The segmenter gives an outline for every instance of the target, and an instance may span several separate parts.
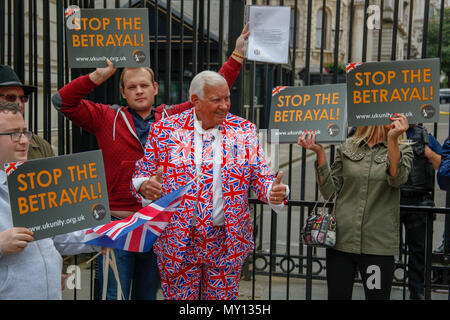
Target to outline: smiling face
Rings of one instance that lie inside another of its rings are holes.
[[[12,142],[11,136],[7,135],[0,135],[0,165],[8,162],[23,161],[27,160],[27,154],[29,145],[29,141],[24,134],[21,136],[20,141],[16,142]],[[22,114],[18,113],[14,113],[7,111],[0,111],[0,133],[18,132],[22,132],[26,131],[26,126]]]
[[[231,106],[229,89],[227,84],[224,80],[225,83],[212,86],[206,84],[204,87],[204,95],[202,100],[195,93],[190,97],[195,107],[196,116],[202,124],[203,129],[207,130],[221,124],[225,120]]]
[[[148,71],[142,68],[132,68],[126,70],[123,76],[123,86],[121,89],[122,96],[127,100],[129,107],[136,111],[141,117],[146,118],[150,114],[154,99],[158,92],[158,87],[157,83],[153,81],[153,79]]]

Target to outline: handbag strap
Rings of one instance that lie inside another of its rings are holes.
[[[337,196],[335,192],[334,194],[333,205],[331,214],[334,218],[335,217],[335,213],[336,201]],[[331,200],[331,197],[330,198]]]
[[[316,210],[317,206],[322,195],[320,193],[319,197],[310,213],[310,215]]]

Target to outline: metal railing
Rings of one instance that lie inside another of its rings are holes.
[[[287,241],[283,252],[273,249],[279,239],[277,235],[276,226],[277,215],[267,210],[263,212],[263,208],[268,209],[267,205],[256,199],[249,199],[253,209],[252,217],[254,230],[255,248],[244,265],[241,282],[246,281],[250,283],[250,299],[260,299],[264,297],[268,299],[283,299],[290,300],[293,295],[302,295],[307,300],[318,299],[317,289],[312,281],[322,281],[322,288],[326,282],[326,264],[325,249],[303,245],[298,237],[294,243]],[[406,206],[400,206],[401,211],[413,211],[426,215],[426,240],[424,276],[425,299],[431,299],[432,290],[443,290],[448,294],[446,298],[450,300],[450,251],[448,247],[440,254],[435,254],[432,250],[433,226],[434,214],[449,216],[450,208]],[[393,287],[401,288],[403,301],[408,299],[407,292],[408,288],[407,275],[407,254],[403,237],[401,237],[398,256],[395,263]],[[82,283],[90,283],[89,288],[83,287],[83,299],[98,299],[98,282],[94,264],[88,271],[81,275],[87,279]],[[315,201],[290,200],[287,204],[288,208],[305,208],[307,213],[315,206]],[[300,220],[294,223],[290,220],[284,227],[288,239],[290,239],[290,233],[298,232],[303,226],[304,219],[300,215]],[[265,219],[270,221],[270,231],[267,237],[270,239],[269,250],[264,249],[262,232]],[[265,278],[268,284],[262,291],[257,285],[261,278]],[[273,284],[275,278],[284,278],[284,287]],[[73,290],[72,298],[76,300],[79,296],[78,290]],[[298,251],[294,253],[290,248],[293,244],[298,245]],[[361,283],[361,279],[357,276],[355,283]],[[333,204],[328,202],[327,207],[331,208]],[[298,279],[304,280],[299,286]],[[78,264],[77,256],[73,263]],[[305,292],[297,292],[302,289]],[[324,204],[319,202],[320,207]]]
[[[269,252],[263,250],[263,241],[261,232],[263,220],[262,203],[255,199],[249,199],[253,206],[253,215],[254,229],[257,230],[255,236],[255,249],[251,257],[250,269],[243,271],[249,273],[252,286],[252,298],[255,298],[255,280],[257,275],[263,275],[269,277],[269,283],[267,295],[271,300],[273,288],[271,282],[273,277],[286,277],[285,297],[288,301],[292,291],[290,284],[290,278],[298,278],[305,279],[305,300],[313,299],[313,280],[326,280],[325,270],[326,266],[325,249],[307,246],[302,244],[298,237],[296,244],[299,244],[297,253],[291,253],[290,233],[295,229],[297,232],[303,228],[305,217],[301,213],[300,220],[292,225],[290,218],[285,226],[286,239],[285,252],[277,252],[273,249],[274,241],[270,241],[271,246]],[[448,247],[444,249],[444,254],[434,254],[432,245],[433,235],[433,222],[435,214],[442,214],[446,216],[450,215],[450,208],[407,206],[401,205],[400,211],[412,211],[426,215],[426,236],[424,276],[425,299],[431,299],[431,289],[442,289],[447,291],[448,298],[450,301],[450,283],[449,279],[450,263],[450,251]],[[403,237],[401,237],[398,256],[395,265],[393,286],[402,287],[403,291],[402,297],[406,300],[407,280],[407,254]],[[316,205],[315,201],[292,200],[288,202],[288,215],[293,207],[303,208],[308,212]],[[265,216],[265,220],[270,220],[272,226],[276,225],[277,215],[272,213],[270,218]],[[277,240],[276,227],[271,229],[268,238]],[[402,270],[402,276],[396,276],[398,270]],[[333,204],[328,202],[327,207],[331,208]],[[358,278],[355,282],[362,282]],[[319,207],[324,205],[319,202]],[[440,275],[439,280],[436,274]],[[433,278],[433,272],[436,273]]]

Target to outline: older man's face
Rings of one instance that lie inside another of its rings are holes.
[[[16,142],[12,140],[10,135],[0,135],[0,164],[9,162],[22,161],[27,160],[27,154],[29,145],[29,141],[25,135],[21,136],[19,141]],[[22,114],[9,112],[0,111],[0,133],[25,132],[26,128],[24,120]]]
[[[25,105],[25,99],[24,90],[20,87],[0,87],[0,101],[9,102],[13,102],[17,103],[20,107],[22,115],[23,113],[24,115]],[[15,101],[8,100],[6,96],[15,97],[17,97]]]
[[[209,129],[214,127],[222,123],[226,118],[226,116],[229,111],[231,103],[230,100],[230,94],[228,86],[225,81],[223,85],[213,86],[205,85],[204,90],[204,98],[202,99],[195,95],[192,95],[192,101],[194,104],[197,117],[199,121],[201,121],[203,129]]]

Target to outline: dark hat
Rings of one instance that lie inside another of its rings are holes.
[[[7,65],[0,65],[0,87],[19,87],[23,88],[25,94],[29,94],[35,92],[36,92],[37,88],[33,86],[27,86],[23,84],[17,75],[11,67]]]

